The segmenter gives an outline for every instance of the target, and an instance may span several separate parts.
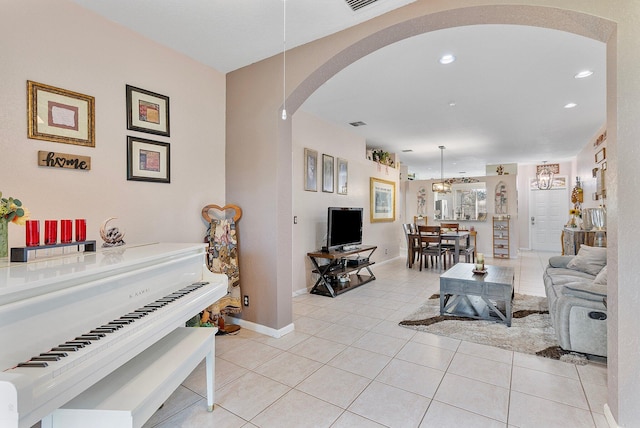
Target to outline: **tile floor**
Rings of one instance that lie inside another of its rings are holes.
[[[371,267],[377,280],[334,298],[305,294],[293,298],[295,331],[277,340],[245,329],[235,336],[219,336],[216,340],[216,409],[211,413],[206,412],[204,370],[201,364],[144,427],[279,427],[520,427],[551,428],[608,427],[602,410],[606,400],[607,367],[596,363],[580,366],[433,335],[401,327],[396,324],[438,290],[438,270],[406,269],[404,257]],[[543,295],[542,272],[550,253],[522,252],[518,259],[486,262],[514,266],[516,275],[516,293]]]

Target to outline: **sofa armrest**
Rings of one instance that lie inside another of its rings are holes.
[[[562,294],[566,296],[573,296],[581,299],[599,302],[602,302],[607,296],[607,289],[606,285],[596,284],[584,282],[573,282],[564,285],[562,288]]]
[[[549,258],[549,266],[556,268],[566,268],[568,264],[575,256],[554,256]]]

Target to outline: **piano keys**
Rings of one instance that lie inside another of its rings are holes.
[[[0,341],[3,345],[0,358],[0,426],[27,428],[87,389],[184,323],[203,309],[226,294],[228,281],[225,275],[211,273],[205,265],[205,244],[154,244],[107,249],[92,253],[78,253],[29,262],[0,265]]]

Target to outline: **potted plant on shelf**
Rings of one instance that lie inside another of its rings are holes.
[[[394,166],[394,162],[392,158],[390,153],[381,149],[377,150],[372,150],[372,155],[373,161],[377,162],[383,165],[391,166],[392,167]]]

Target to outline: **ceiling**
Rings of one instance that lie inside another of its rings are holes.
[[[605,44],[576,35],[542,28],[502,25],[478,25],[441,30],[410,38],[379,50],[352,64],[323,85],[302,105],[302,109],[365,138],[369,147],[394,152],[417,178],[440,178],[440,146],[444,145],[444,177],[485,175],[485,164],[561,162],[572,158],[595,136],[606,120]],[[221,0],[193,0],[189,2],[170,0],[73,0],[78,4],[143,35],[225,73],[278,54],[285,47],[292,48],[352,26],[409,3],[414,0],[380,0],[353,12],[344,0]],[[437,59],[448,53],[455,55],[456,61],[447,65],[440,64]],[[587,69],[595,73],[590,77],[575,80],[574,74]],[[364,121],[366,126],[352,127],[349,122]],[[573,109],[563,108],[569,101],[578,104]],[[286,34],[283,27],[284,4],[286,8]]]

